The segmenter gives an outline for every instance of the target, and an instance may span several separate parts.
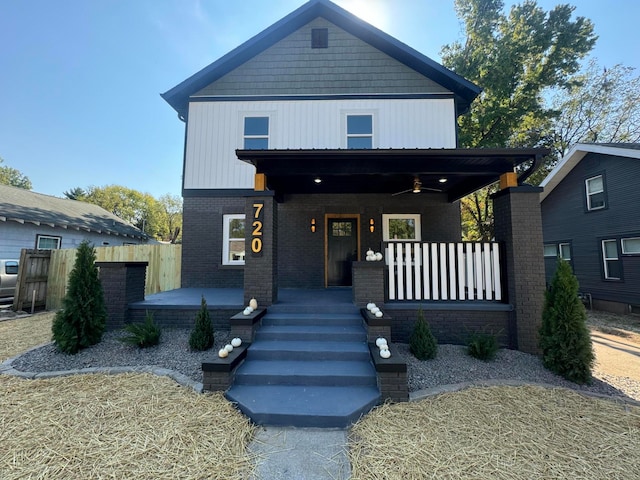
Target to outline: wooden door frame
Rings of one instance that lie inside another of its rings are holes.
[[[357,259],[361,259],[360,230],[360,213],[346,214],[342,213],[338,214],[332,213],[326,213],[324,219],[324,229],[325,233],[324,238],[324,280],[325,288],[328,288],[328,254],[329,232],[328,227],[329,219],[344,218],[356,219],[356,232],[357,254]]]

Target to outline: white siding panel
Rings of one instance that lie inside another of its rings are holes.
[[[370,113],[374,115],[374,148],[455,148],[455,114],[453,99],[430,99],[382,100],[370,99],[366,100],[280,101],[196,102],[190,103],[187,133],[186,162],[184,176],[185,189],[229,188],[253,188],[255,168],[236,159],[235,150],[243,146],[243,116],[269,115],[270,119],[269,149],[304,149],[345,148],[344,117],[351,113]]]

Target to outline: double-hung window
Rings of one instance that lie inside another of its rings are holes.
[[[617,240],[613,239],[602,241],[602,247],[604,274],[604,278],[610,280],[621,280],[621,267],[618,250]]]
[[[585,181],[586,187],[586,194],[587,210],[591,211],[605,208],[606,204],[605,199],[604,180],[602,174],[594,177],[589,178]]]
[[[244,117],[244,150],[264,150],[268,149],[269,143],[269,117],[263,116],[259,117]]]
[[[571,260],[571,247],[570,243],[560,243],[559,246],[559,256],[562,260],[566,260],[567,261]]]
[[[225,265],[244,265],[245,261],[245,214],[230,214],[228,215],[223,215],[223,254],[222,263]]]
[[[57,236],[37,235],[36,238],[36,249],[47,250],[59,249],[61,244],[61,237]]]
[[[347,149],[373,149],[373,115],[347,115]]]

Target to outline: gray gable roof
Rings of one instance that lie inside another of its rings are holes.
[[[311,0],[304,5],[219,59],[161,95],[178,113],[181,117],[186,118],[189,98],[196,93],[318,17],[322,17],[388,55],[453,92],[459,113],[464,113],[472,102],[481,91],[479,87],[451,71],[424,55],[327,0]]]
[[[544,189],[541,195],[541,201],[545,200],[546,198],[553,190],[571,171],[588,153],[595,153],[636,159],[640,159],[640,144],[636,143],[579,143],[574,145],[540,184]]]
[[[99,206],[80,201],[59,198],[5,185],[0,185],[0,222],[14,221],[20,223],[42,224],[54,227],[115,235],[141,239],[147,239],[146,235],[137,228]]]

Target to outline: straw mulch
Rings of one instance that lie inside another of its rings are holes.
[[[165,479],[245,479],[251,475],[255,464],[246,453],[246,446],[253,436],[255,428],[219,394],[199,394],[179,386],[173,380],[146,374],[126,374],[117,376],[95,375],[80,375],[43,380],[26,380],[0,375],[0,477],[4,480],[23,478],[69,479],[108,478]]]
[[[52,335],[51,327],[55,312],[45,312],[27,317],[4,321],[0,322],[0,362],[19,354],[29,348],[51,341]]]
[[[459,392],[444,394],[417,402],[381,406],[358,423],[350,431],[350,455],[353,471],[352,480],[391,479],[524,479],[640,479],[640,408],[582,396],[569,390],[528,387],[509,387],[473,388]]]

